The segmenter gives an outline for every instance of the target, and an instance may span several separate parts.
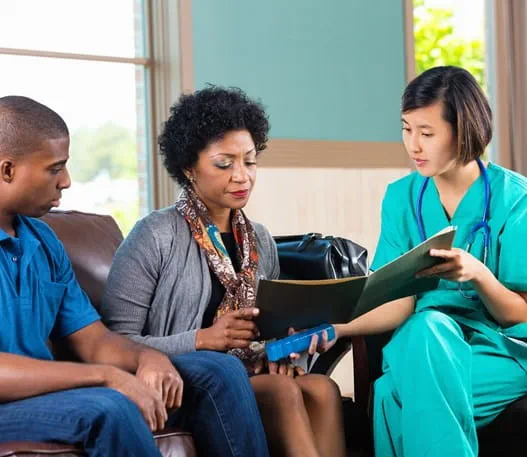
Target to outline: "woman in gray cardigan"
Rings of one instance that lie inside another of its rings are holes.
[[[257,157],[266,146],[269,124],[262,106],[248,98],[241,90],[209,87],[190,95],[184,95],[172,108],[159,141],[165,167],[182,187],[183,192],[174,206],[155,212],[138,222],[117,252],[106,287],[102,315],[110,328],[173,356],[196,351],[229,352],[242,360],[250,376],[272,455],[297,457],[345,456],[339,388],[326,376],[305,374],[287,361],[278,364],[268,363],[257,341],[258,331],[252,318],[259,312],[254,306],[257,281],[261,278],[277,278],[279,274],[277,250],[272,237],[264,226],[250,221],[242,210],[248,202],[255,181]]]

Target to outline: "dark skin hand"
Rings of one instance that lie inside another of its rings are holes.
[[[0,402],[7,402],[52,392],[80,387],[103,386],[117,390],[128,398],[138,406],[152,431],[163,429],[167,419],[167,408],[176,408],[181,405],[183,390],[183,383],[179,374],[170,361],[164,354],[133,342],[122,336],[112,333],[100,322],[96,322],[66,337],[65,341],[84,363],[45,361],[7,353],[0,353]]]
[[[260,311],[256,308],[244,308],[238,310],[226,313],[210,327],[198,330],[196,338],[196,348],[199,350],[206,350],[225,351],[235,348],[247,348],[259,335],[256,325],[253,320]]]
[[[255,374],[260,374],[265,373],[265,369],[267,366],[268,374],[273,375],[285,375],[291,377],[301,376],[305,375],[305,371],[300,367],[293,365],[288,359],[284,359],[277,362],[271,362],[266,359],[258,362],[255,368]]]

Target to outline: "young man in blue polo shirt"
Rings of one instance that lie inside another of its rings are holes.
[[[0,442],[14,440],[55,441],[82,445],[89,456],[160,456],[150,431],[162,429],[169,417],[167,410],[177,409],[172,419],[176,424],[184,421],[197,435],[197,446],[201,456],[268,456],[266,441],[251,387],[241,363],[229,355],[203,351],[176,357],[172,362],[164,355],[111,332],[104,326],[76,279],[62,244],[48,226],[37,219],[59,204],[62,191],[71,185],[66,165],[69,155],[69,133],[66,125],[60,116],[45,106],[25,97],[0,97]],[[84,363],[55,362],[46,342],[48,338],[65,340]]]

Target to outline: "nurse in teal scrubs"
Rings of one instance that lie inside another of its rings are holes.
[[[441,278],[437,290],[391,302],[347,324],[335,326],[338,337],[397,329],[383,352],[383,374],[374,384],[374,438],[376,455],[380,457],[399,456],[409,457],[478,456],[476,429],[491,422],[506,406],[527,393],[527,263],[524,250],[527,237],[527,181],[525,177],[481,158],[491,138],[491,111],[485,96],[473,77],[464,69],[453,67],[437,67],[423,73],[408,85],[402,99],[402,132],[405,148],[418,170],[389,185],[383,201],[381,235],[371,269],[376,270],[450,224],[458,227],[452,250],[431,250],[429,254],[445,262],[419,273]],[[333,343],[323,342],[322,350]]]

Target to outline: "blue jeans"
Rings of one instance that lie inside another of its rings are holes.
[[[89,457],[133,457],[160,457],[159,453],[149,429],[136,405],[115,390],[99,387],[88,387],[56,392],[0,405],[0,442],[11,441],[52,441],[82,445]],[[202,457],[243,457],[247,456],[264,457],[269,456],[264,432],[251,385],[241,362],[229,355],[214,352],[203,351],[176,356],[172,360],[184,380],[184,391],[183,406],[169,416],[169,424],[181,427],[193,432],[198,453]]]
[[[183,406],[170,416],[168,423],[193,432],[198,456],[203,457],[250,457],[269,457],[268,447],[253,389],[244,366],[238,358],[227,354],[210,351],[201,351],[173,357],[172,361],[178,370],[184,382]]]

